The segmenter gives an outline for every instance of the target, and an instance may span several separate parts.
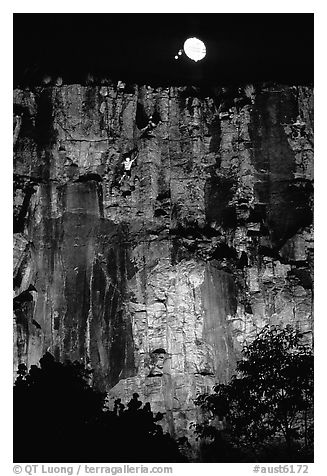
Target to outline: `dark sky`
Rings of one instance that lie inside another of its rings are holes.
[[[88,72],[98,78],[102,76],[134,82],[141,81],[162,84],[209,84],[240,83],[250,81],[273,81],[293,83],[309,83],[313,81],[313,14],[14,14],[14,84],[39,83],[44,73],[63,76],[64,83],[83,82]],[[196,36],[205,42],[207,49],[207,57],[196,64],[183,55],[177,62],[174,57],[188,36]]]

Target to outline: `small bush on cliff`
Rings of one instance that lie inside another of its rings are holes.
[[[214,387],[214,394],[199,395],[195,403],[216,421],[216,426],[207,422],[196,427],[196,432],[200,437],[210,439],[211,452],[206,449],[208,458],[214,458],[218,461],[238,459],[251,460],[265,460],[308,461],[312,460],[313,442],[313,358],[312,349],[307,345],[303,345],[302,334],[288,326],[285,328],[265,327],[252,343],[242,349],[243,358],[237,364],[237,373],[232,378],[230,384],[220,384]],[[225,442],[223,452],[221,442]]]
[[[118,398],[112,411],[105,407],[106,394],[96,391],[89,384],[92,371],[86,369],[78,362],[70,362],[62,363],[56,362],[51,354],[46,353],[40,361],[40,367],[34,366],[28,371],[25,365],[20,365],[14,388],[14,462],[153,462],[164,461],[175,462],[183,461],[175,442],[168,434],[164,434],[161,426],[156,423],[163,417],[159,413],[154,417],[148,402],[143,406],[136,393],[125,407]]]

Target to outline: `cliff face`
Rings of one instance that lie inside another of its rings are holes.
[[[80,360],[95,369],[95,383],[113,398],[118,395],[125,400],[136,390],[143,401],[150,401],[153,410],[166,412],[166,425],[180,437],[197,417],[193,402],[197,392],[209,391],[214,383],[227,381],[232,374],[243,341],[250,338],[267,323],[292,323],[310,336],[312,328],[312,272],[313,104],[312,89],[305,87],[271,86],[249,87],[237,91],[221,90],[205,94],[193,88],[171,88],[131,87],[120,83],[116,86],[84,86],[74,85],[14,91],[16,141],[15,145],[14,246],[15,369],[19,363],[36,364],[47,349],[59,359]],[[123,178],[123,160],[135,147],[139,151],[130,176]],[[141,133],[151,116],[158,118],[153,130]]]

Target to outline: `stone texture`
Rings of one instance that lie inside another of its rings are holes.
[[[15,311],[15,369],[20,362],[35,364],[47,349],[59,359],[78,359],[95,369],[94,383],[109,392],[109,399],[120,398],[127,401],[135,391],[157,411],[165,412],[164,424],[176,437],[189,433],[190,424],[200,417],[193,401],[198,392],[210,391],[215,382],[226,382],[231,377],[243,342],[252,338],[267,323],[292,323],[311,336],[312,326],[313,237],[312,216],[313,165],[313,96],[310,87],[273,85],[248,86],[243,90],[217,89],[203,93],[195,88],[153,88],[149,86],[125,85],[92,86],[68,85],[14,91],[14,105],[23,113],[14,148],[15,186],[14,204],[15,226],[14,267]],[[137,146],[139,154],[128,178],[120,184],[123,156]],[[151,134],[141,134],[151,114],[161,118]]]

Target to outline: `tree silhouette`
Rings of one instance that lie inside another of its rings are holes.
[[[237,364],[236,373],[229,384],[219,384],[214,387],[214,393],[197,396],[196,404],[221,423],[222,430],[207,422],[196,426],[196,432],[201,438],[210,436],[212,440],[223,439],[229,448],[243,449],[243,457],[258,459],[267,458],[271,461],[274,457],[281,458],[284,447],[286,461],[311,460],[313,448],[313,419],[312,415],[313,399],[313,356],[311,346],[303,344],[303,335],[289,326],[283,328],[266,326],[251,344],[244,347],[242,352],[243,358]],[[227,458],[231,458],[228,451]],[[238,458],[243,458],[239,453]]]
[[[31,366],[29,372],[24,364],[19,365],[17,378],[14,387],[14,462],[158,462],[167,461],[172,462],[185,461],[178,451],[177,443],[168,434],[164,434],[161,426],[156,423],[162,419],[161,413],[154,416],[148,402],[143,407],[136,392],[126,407],[120,399],[116,399],[113,410],[109,410],[106,405],[106,394],[97,391],[89,385],[92,372],[77,362],[57,363],[51,354],[47,353],[40,359],[40,367]]]

